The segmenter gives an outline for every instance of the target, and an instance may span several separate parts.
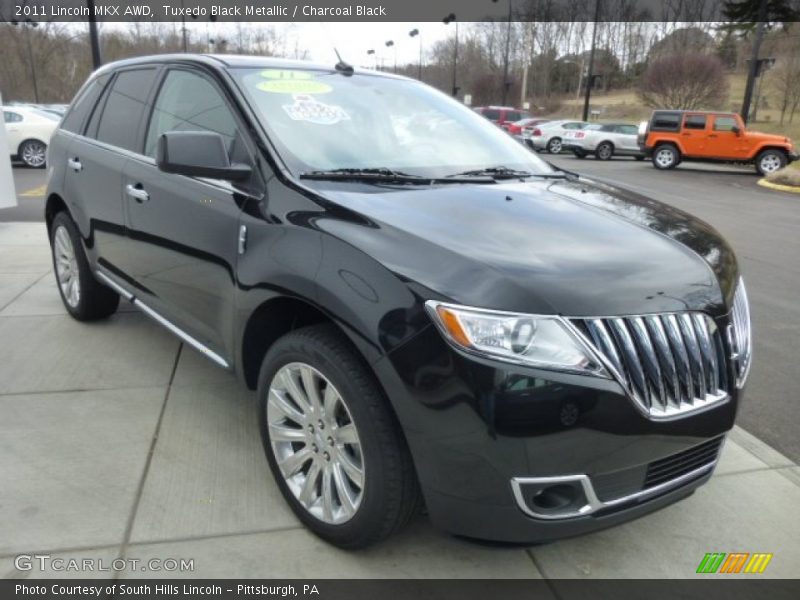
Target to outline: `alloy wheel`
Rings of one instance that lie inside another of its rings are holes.
[[[308,513],[327,524],[340,524],[348,521],[354,517],[361,503],[365,486],[365,472],[363,455],[359,435],[345,400],[330,380],[312,366],[298,361],[284,365],[278,370],[270,383],[266,408],[269,440],[274,457],[286,484],[296,499]]]
[[[602,144],[597,148],[598,157],[603,160],[611,159],[612,154],[611,147],[607,144]]]
[[[666,168],[672,165],[674,161],[674,153],[671,149],[665,148],[658,151],[656,155],[656,162],[661,166]]]
[[[53,249],[57,280],[64,298],[68,305],[73,308],[77,307],[80,301],[81,293],[79,273],[75,250],[70,236],[66,228],[62,225],[55,230]]]
[[[25,143],[22,149],[21,158],[26,165],[36,168],[43,166],[46,160],[46,146],[40,142],[31,141]]]
[[[782,165],[782,162],[778,156],[774,154],[767,154],[761,158],[760,165],[761,171],[764,173],[771,173],[776,171],[780,169]]]
[[[549,152],[555,154],[559,154],[562,149],[562,143],[560,139],[554,138],[549,142],[548,147]]]

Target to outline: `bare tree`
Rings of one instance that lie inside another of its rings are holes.
[[[644,103],[655,108],[695,109],[706,108],[713,109],[722,106],[728,96],[728,84],[723,64],[715,55],[692,53],[682,53],[659,57],[651,61],[639,81],[638,94]]]

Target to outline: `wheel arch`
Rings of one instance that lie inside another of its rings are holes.
[[[679,153],[680,157],[684,155],[684,150],[679,141],[671,138],[658,138],[652,143],[652,148],[653,152],[661,145],[671,145],[675,147]]]
[[[762,152],[769,150],[773,150],[778,151],[782,153],[788,157],[789,151],[787,148],[782,146],[768,143],[766,143],[756,147],[751,157],[750,156],[751,160],[755,161]]]
[[[47,198],[45,206],[45,220],[48,232],[50,231],[53,220],[58,213],[63,211],[70,215],[70,212],[66,202],[58,193],[51,193]]]
[[[20,156],[22,148],[27,142],[33,141],[41,143],[45,145],[45,147],[50,147],[47,141],[40,137],[34,136],[28,136],[20,142],[17,148],[17,156]]]

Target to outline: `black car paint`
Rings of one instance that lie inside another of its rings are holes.
[[[61,195],[82,233],[90,262],[219,355],[252,387],[245,347],[253,322],[286,302],[300,302],[335,322],[361,353],[380,381],[408,441],[433,524],[463,535],[513,541],[543,540],[587,531],[646,513],[685,495],[709,478],[705,476],[658,498],[623,508],[615,513],[552,523],[529,518],[516,507],[509,484],[511,477],[585,473],[592,476],[648,463],[722,434],[732,427],[741,393],[730,381],[731,399],[701,414],[670,421],[647,420],[613,380],[515,366],[466,356],[446,343],[422,306],[429,299],[509,311],[570,316],[623,315],[690,310],[704,311],[724,326],[739,272],[731,249],[711,227],[685,213],[632,193],[581,178],[577,181],[536,179],[453,185],[405,186],[298,180],[287,171],[225,68],[240,59],[179,56],[127,61],[120,66],[154,63],[192,67],[210,74],[226,90],[248,133],[256,171],[250,186],[213,183],[158,172],[152,159],[62,131],[53,138],[52,156],[78,156],[85,162],[80,173],[55,164],[48,191],[48,204]],[[141,204],[123,193],[125,185],[147,184],[152,200]],[[242,224],[248,229],[245,253],[237,254],[237,231]],[[562,418],[568,403],[570,419]]]

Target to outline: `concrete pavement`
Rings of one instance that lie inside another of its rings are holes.
[[[125,303],[109,321],[87,325],[72,320],[62,308],[50,268],[45,231],[42,223],[0,223],[0,513],[0,577],[85,577],[87,573],[15,569],[14,556],[41,552],[55,558],[103,559],[108,566],[113,559],[194,559],[194,572],[145,572],[126,568],[121,576],[267,577],[438,577],[471,578],[692,577],[705,552],[769,552],[775,555],[762,577],[797,577],[800,560],[800,521],[795,517],[800,500],[800,467],[739,427],[730,434],[714,478],[689,499],[633,522],[595,534],[535,547],[488,545],[458,539],[434,530],[423,515],[399,535],[368,551],[349,553],[332,548],[305,531],[282,500],[268,470],[257,431],[252,392]],[[109,578],[119,574],[110,571],[93,575]]]

